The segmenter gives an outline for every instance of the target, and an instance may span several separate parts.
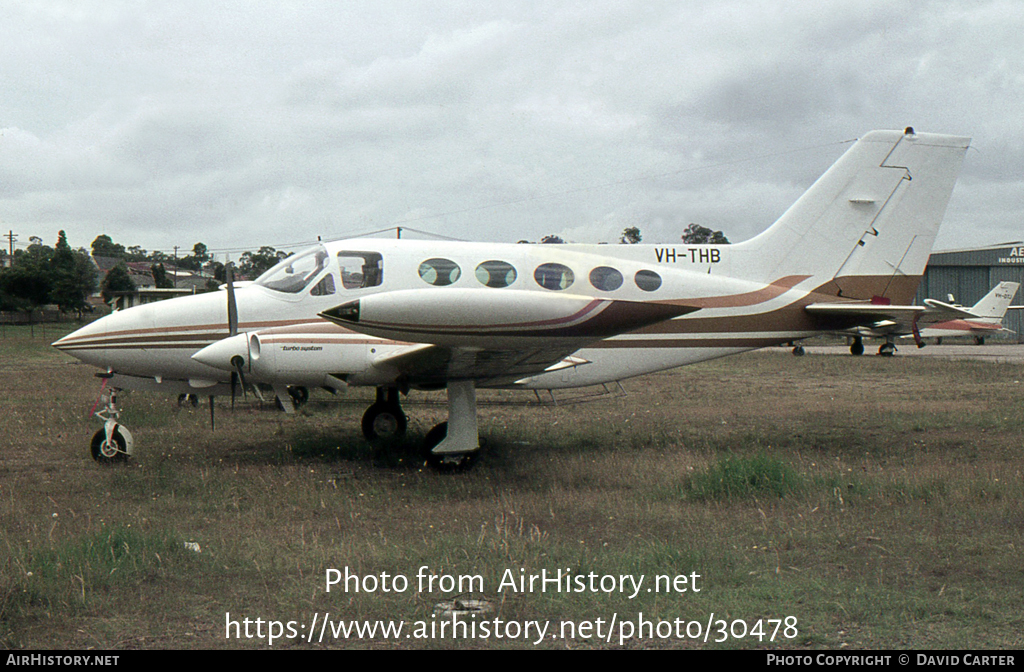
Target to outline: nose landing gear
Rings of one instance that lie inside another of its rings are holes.
[[[133,439],[129,430],[118,422],[119,412],[116,401],[117,393],[116,387],[101,391],[101,400],[105,406],[93,414],[104,422],[104,427],[95,433],[92,439],[90,449],[93,459],[102,464],[109,464],[126,461],[132,454]]]

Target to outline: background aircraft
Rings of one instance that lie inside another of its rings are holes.
[[[1024,308],[1024,306],[1009,306],[1019,288],[1019,283],[1005,281],[1000,283],[972,307],[965,309],[975,317],[936,322],[920,330],[921,338],[936,338],[936,344],[940,344],[943,337],[964,336],[973,336],[977,344],[983,344],[986,337],[1002,333],[1014,333],[1004,327],[1002,322],[1007,310]],[[954,297],[949,297],[949,302],[952,303]]]
[[[434,467],[449,469],[470,465],[479,452],[476,400],[477,388],[551,389],[599,384],[834,331],[862,323],[844,312],[850,305],[906,304],[914,296],[970,139],[908,130],[874,131],[861,138],[768,229],[750,240],[732,245],[529,245],[358,239],[325,243],[285,260],[248,285],[136,307],[109,315],[55,342],[55,346],[101,369],[112,387],[210,395],[227,394],[251,384],[270,385],[287,404],[287,386],[319,386],[338,391],[357,385],[377,387],[377,399],[363,415],[362,429],[369,440],[400,437],[407,427],[400,396],[421,389],[447,389],[449,418],[428,433],[423,457]],[[133,448],[116,418],[116,407],[108,404],[105,427],[93,437],[92,454],[99,461],[123,459]]]
[[[809,306],[807,310],[841,316],[859,323],[837,333],[852,335],[851,354],[858,356],[864,353],[863,337],[885,338],[885,342],[880,346],[878,355],[891,356],[896,352],[894,341],[898,337],[913,338],[919,347],[924,347],[924,338],[973,334],[978,342],[983,342],[984,336],[1006,331],[1001,322],[1020,284],[1006,281],[1000,283],[976,304],[969,308],[956,304],[943,302],[933,299],[925,299],[925,306],[905,305],[887,305],[883,303],[824,305]],[[797,345],[793,354],[802,354]]]

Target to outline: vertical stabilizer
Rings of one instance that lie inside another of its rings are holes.
[[[993,319],[1001,321],[1005,314],[1019,287],[1020,283],[1005,281],[1000,283],[969,310],[978,317]]]
[[[967,137],[918,133],[909,128],[904,131],[872,131],[859,140],[766,231],[741,245],[757,254],[765,281],[792,275],[811,275],[822,284],[834,282],[831,292],[839,296],[862,299],[885,298],[897,303],[910,302],[922,275],[970,141]]]

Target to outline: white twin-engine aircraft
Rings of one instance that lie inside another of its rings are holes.
[[[448,420],[427,433],[425,459],[442,470],[468,465],[479,451],[476,388],[553,389],[600,384],[852,327],[864,321],[843,312],[850,305],[906,304],[914,297],[970,139],[908,130],[874,131],[861,138],[770,228],[748,241],[731,245],[538,245],[359,239],[324,243],[285,260],[250,283],[229,283],[224,291],[168,300],[115,312],[57,341],[54,346],[104,370],[111,387],[211,395],[234,394],[235,384],[271,386],[287,405],[290,388],[375,386],[378,397],[363,416],[362,429],[369,440],[402,435],[407,425],[398,393],[447,388]],[[93,439],[92,452],[99,461],[122,459],[131,452],[131,433],[116,421],[116,407],[110,401],[105,426]]]

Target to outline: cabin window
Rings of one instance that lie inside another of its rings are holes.
[[[316,284],[310,292],[311,296],[325,296],[335,294],[335,284],[333,274],[327,273],[320,282]]]
[[[613,291],[620,288],[623,283],[623,277],[621,272],[612,267],[602,266],[593,269],[590,273],[589,277],[591,285],[600,291]]]
[[[461,275],[461,269],[456,263],[450,260],[441,258],[432,258],[421,263],[418,270],[419,275],[426,283],[436,286],[447,286],[452,284],[458,280]]]
[[[381,285],[383,279],[382,256],[375,252],[341,251],[337,255],[342,284],[346,290],[374,287]]]
[[[535,270],[534,275],[535,280],[540,286],[550,290],[562,290],[566,289],[572,285],[574,281],[574,275],[571,269],[561,264],[555,263],[547,263],[540,266]]]
[[[304,290],[325,267],[327,263],[328,254],[324,246],[320,245],[302,253],[288,257],[264,273],[254,283],[272,290],[287,293],[298,293]]]
[[[661,276],[652,271],[646,270],[641,270],[636,273],[635,278],[636,285],[643,291],[652,292],[660,288],[662,281]]]
[[[506,262],[497,260],[491,260],[480,263],[476,269],[475,274],[479,282],[489,287],[496,288],[506,287],[515,282],[517,275],[515,268]]]

